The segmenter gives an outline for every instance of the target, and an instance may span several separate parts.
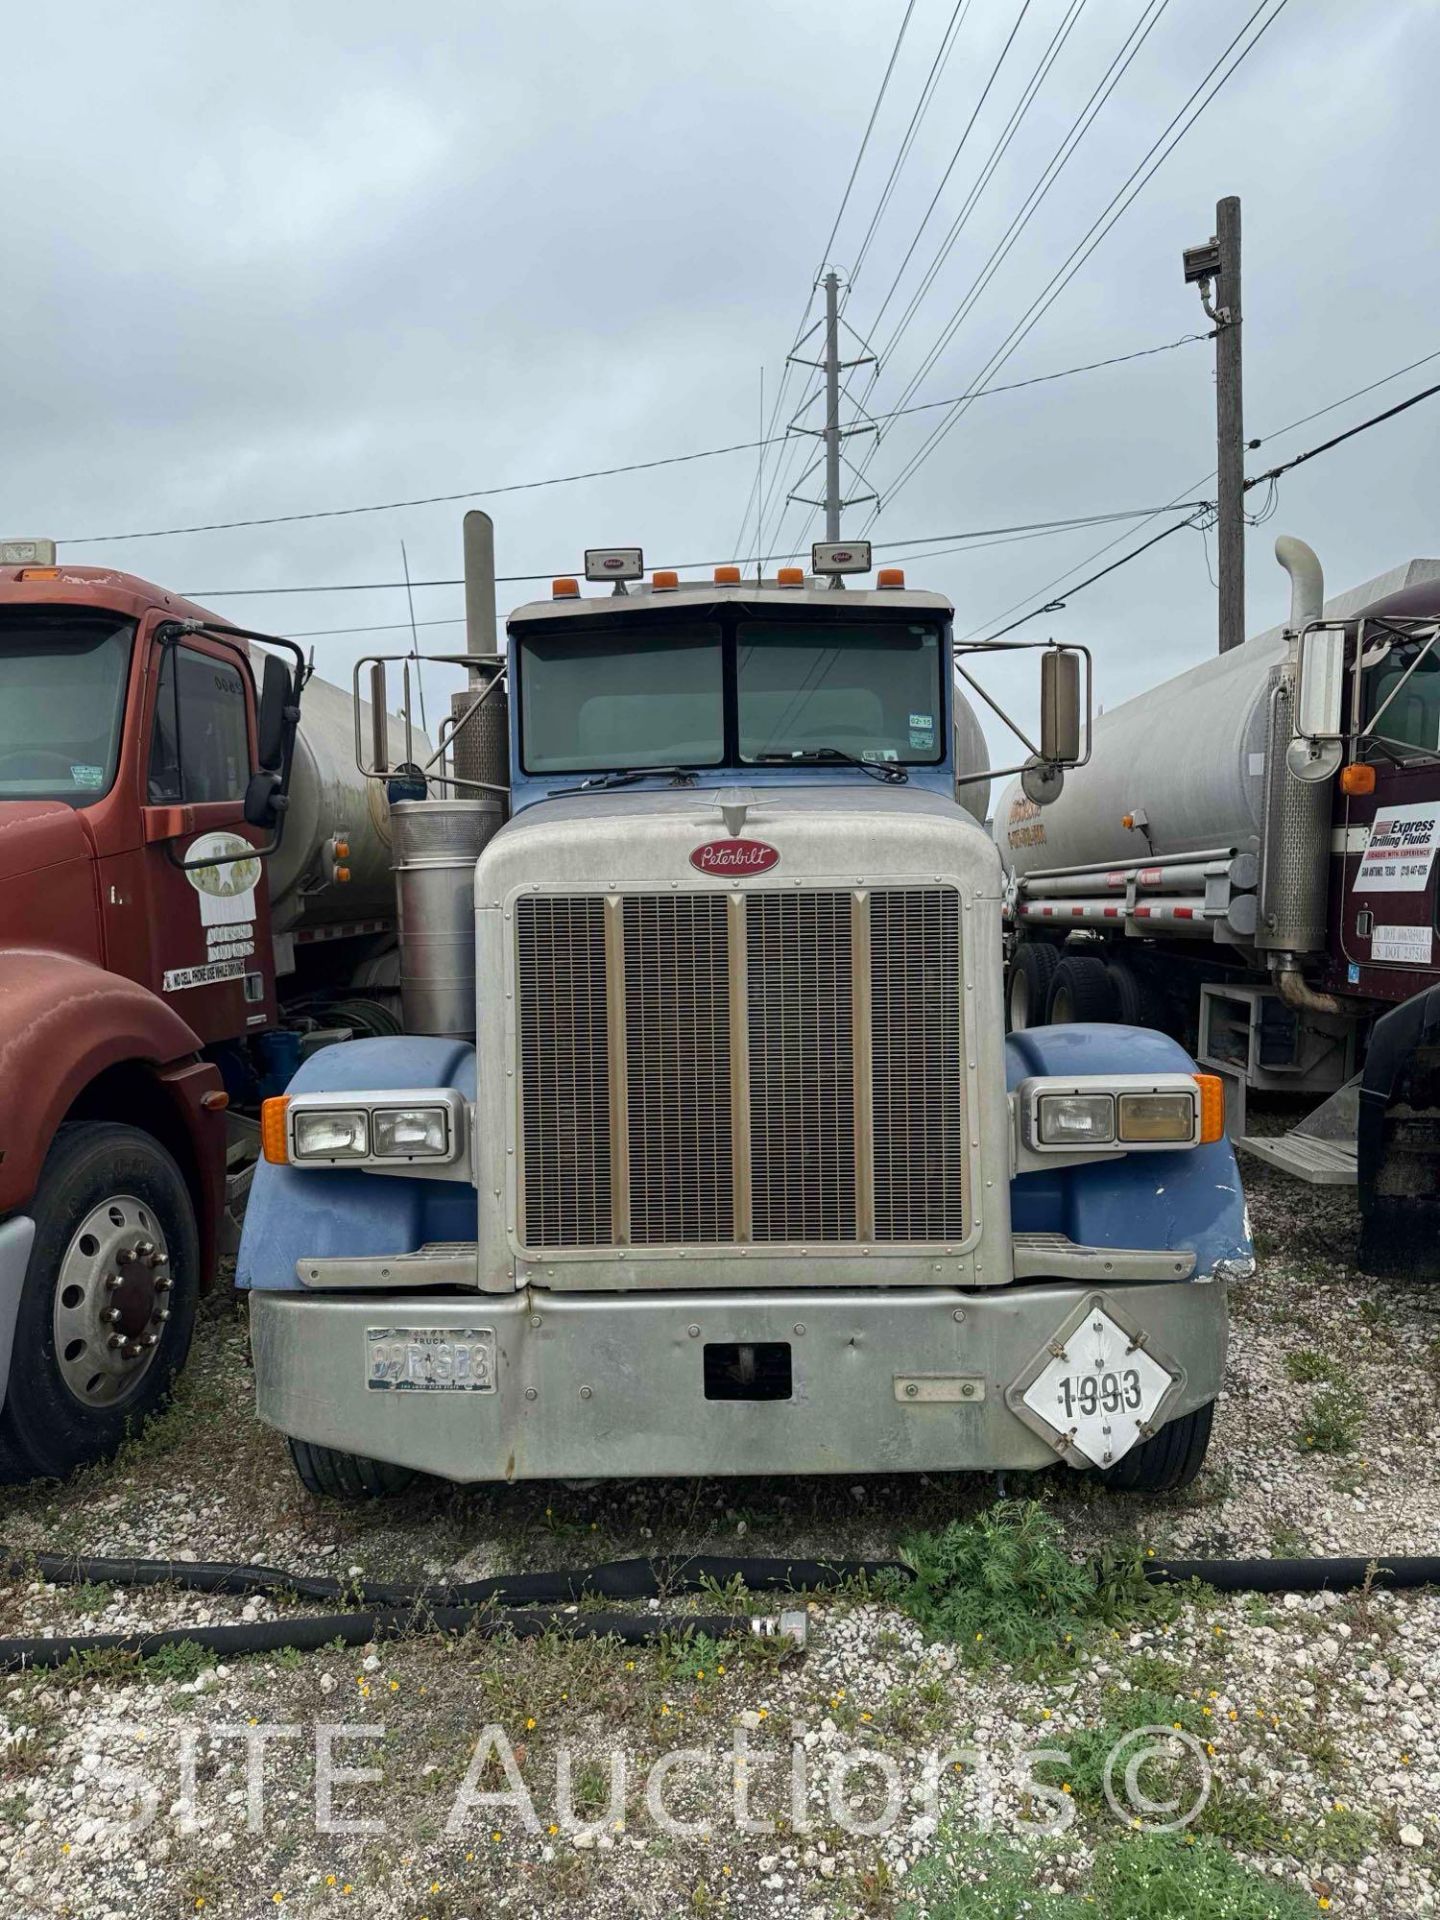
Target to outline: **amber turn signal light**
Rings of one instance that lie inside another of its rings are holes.
[[[1341,790],[1347,795],[1362,796],[1373,793],[1376,786],[1376,771],[1372,765],[1361,763],[1350,763],[1341,770],[1340,779]]]
[[[284,1165],[289,1163],[287,1118],[290,1096],[282,1095],[264,1099],[261,1108],[261,1145],[263,1157],[268,1164]]]
[[[1223,1138],[1225,1133],[1225,1097],[1223,1080],[1217,1075],[1197,1073],[1194,1077],[1198,1091],[1200,1110],[1200,1144],[1212,1144]]]

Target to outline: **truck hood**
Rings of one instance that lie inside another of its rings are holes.
[[[91,859],[91,841],[75,809],[59,801],[0,801],[0,884],[69,862]]]
[[[978,895],[999,896],[1001,877],[998,855],[986,832],[951,799],[917,787],[848,783],[831,786],[809,781],[790,788],[756,785],[711,789],[617,790],[568,795],[528,807],[489,842],[477,869],[477,904],[489,907],[519,887],[538,881],[544,888],[611,881],[621,888],[658,884],[696,888],[766,875],[770,885],[803,879],[810,885],[900,884],[944,876]],[[719,842],[722,849],[718,863],[704,864],[701,851]],[[725,853],[725,843],[762,848],[759,854]]]

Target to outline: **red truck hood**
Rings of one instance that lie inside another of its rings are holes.
[[[0,801],[0,888],[10,881],[70,861],[92,858],[91,840],[75,810],[61,801]]]

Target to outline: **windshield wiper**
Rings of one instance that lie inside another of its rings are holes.
[[[907,768],[896,762],[880,762],[870,761],[835,746],[821,746],[790,751],[761,753],[755,757],[759,763],[814,763],[838,761],[857,767],[872,777],[886,783],[899,784],[908,782],[909,776]]]
[[[675,765],[659,765],[615,771],[590,777],[574,786],[551,789],[548,797],[614,788],[633,784],[646,777],[669,776],[679,785],[695,785],[696,769]]]

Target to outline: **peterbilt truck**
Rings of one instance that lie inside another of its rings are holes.
[[[387,790],[360,780],[353,763],[350,695],[311,678],[298,719],[304,660],[290,642],[258,640],[176,594],[121,571],[57,563],[50,541],[0,542],[0,1480],[62,1475],[109,1452],[160,1404],[188,1349],[197,1304],[246,1181],[246,1113],[285,1082],[302,1052],[325,1038],[398,1029]]]
[[[245,1222],[236,1279],[249,1294],[258,1413],[285,1436],[304,1486],[330,1496],[399,1491],[419,1471],[462,1483],[564,1477],[1040,1468],[1060,1461],[1121,1488],[1175,1488],[1200,1469],[1225,1360],[1227,1284],[1252,1265],[1243,1201],[1217,1084],[1168,1036],[1103,1024],[1004,1034],[1000,861],[985,828],[983,741],[958,684],[951,604],[887,569],[857,589],[869,553],[834,543],[772,579],[645,577],[638,549],[591,550],[584,576],[613,590],[596,596],[568,578],[476,643],[469,687],[455,696],[454,785],[394,810],[404,979],[432,1028],[317,1052],[262,1112],[264,1148]],[[1077,655],[1045,647],[1036,785],[1083,756]],[[382,755],[361,744],[362,771],[383,780]]]
[[[1275,554],[1292,579],[1289,619],[1100,716],[1090,761],[1042,813],[1016,784],[1000,798],[993,827],[1009,874],[1007,1016],[1012,1031],[1075,1020],[1141,1022],[1182,1036],[1204,1068],[1226,1079],[1230,1126],[1243,1150],[1308,1182],[1358,1185],[1361,1262],[1373,1272],[1440,1278],[1440,956],[1436,952],[1440,779],[1440,559],[1415,559],[1326,602],[1319,560],[1303,542],[1282,536]],[[1315,1109],[1286,1133],[1247,1130],[1247,1093],[1308,1095]]]

